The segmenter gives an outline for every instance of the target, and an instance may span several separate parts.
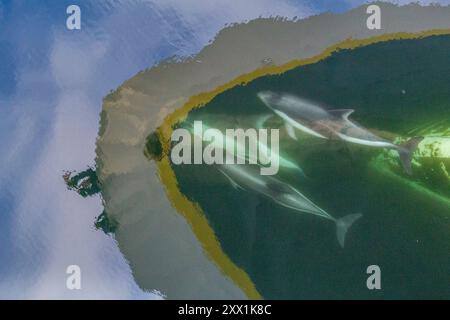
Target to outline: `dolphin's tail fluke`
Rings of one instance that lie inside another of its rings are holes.
[[[342,248],[344,247],[346,234],[349,229],[355,221],[357,221],[361,216],[362,218],[362,214],[358,213],[356,214],[351,214],[340,218],[335,220],[336,225],[337,239],[339,243]]]
[[[400,147],[398,150],[402,166],[407,174],[412,175],[412,170],[411,165],[412,157],[418,145],[423,139],[423,137],[414,137],[400,145]]]

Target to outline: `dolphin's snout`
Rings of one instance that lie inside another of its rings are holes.
[[[278,100],[278,95],[270,91],[262,91],[257,94],[257,95],[262,102],[269,106]]]
[[[270,98],[270,92],[266,91],[262,91],[262,92],[257,93],[258,98],[259,98],[263,101],[265,101]]]

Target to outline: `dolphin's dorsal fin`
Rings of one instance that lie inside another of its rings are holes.
[[[328,112],[334,116],[342,119],[347,120],[350,115],[354,112],[354,109],[335,109],[333,110],[329,110]]]

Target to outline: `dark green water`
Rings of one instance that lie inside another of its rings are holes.
[[[173,165],[182,192],[203,209],[225,252],[234,262],[248,273],[263,297],[276,299],[291,298],[300,299],[309,298],[360,299],[383,298],[450,298],[450,181],[445,173],[450,171],[449,157],[438,153],[433,156],[415,156],[414,176],[408,178],[385,151],[336,142],[324,142],[313,137],[302,137],[299,142],[291,141],[280,128],[280,150],[301,165],[308,178],[283,169],[277,177],[294,186],[334,217],[360,212],[364,216],[350,228],[344,250],[337,243],[334,223],[309,214],[300,214],[250,192],[236,191],[214,167],[203,165]],[[192,111],[186,121],[202,120],[213,128],[251,127],[247,120],[269,112],[256,96],[259,91],[268,90],[291,93],[315,101],[332,109],[351,108],[356,110],[351,118],[377,133],[382,132],[390,137],[409,137],[413,132],[428,136],[439,135],[448,141],[450,125],[450,36],[437,36],[422,39],[385,42],[353,50],[343,50],[318,63],[294,69],[281,75],[263,77],[220,94],[206,106]],[[366,286],[366,267],[374,264],[381,267],[382,290],[369,291]],[[267,122],[267,126],[279,127],[280,122],[275,118]]]

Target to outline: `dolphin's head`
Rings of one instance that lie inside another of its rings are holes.
[[[283,93],[278,93],[271,91],[260,91],[257,95],[260,100],[271,110],[277,112],[290,113],[294,112],[302,107],[302,101],[298,98],[292,95]]]
[[[274,92],[270,91],[262,91],[257,94],[257,95],[260,100],[269,108],[273,110],[277,103],[281,98],[282,97],[278,94]]]

